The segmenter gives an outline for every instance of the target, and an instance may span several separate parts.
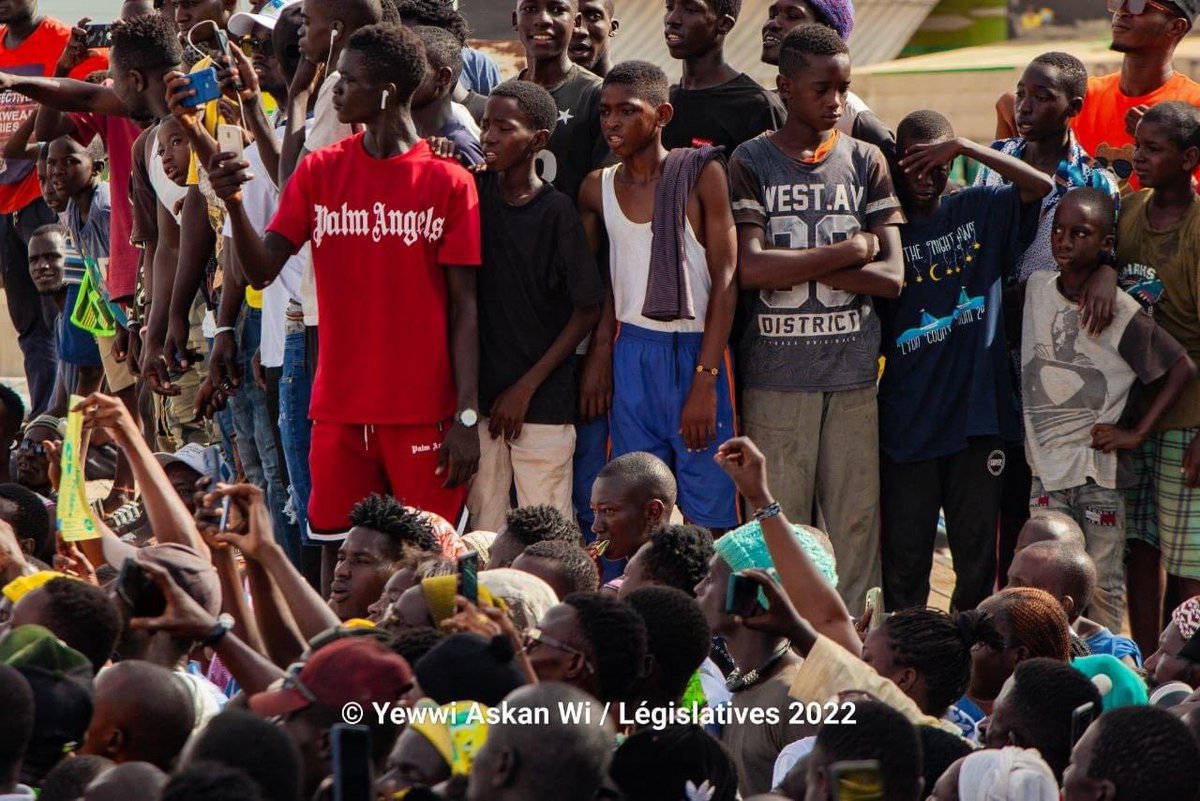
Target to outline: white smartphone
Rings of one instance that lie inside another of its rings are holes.
[[[234,153],[238,159],[244,158],[244,142],[241,128],[237,125],[219,124],[217,128],[217,141],[220,152]]]
[[[879,626],[883,621],[884,614],[883,601],[883,593],[881,587],[874,587],[868,590],[865,603],[866,609],[871,610],[872,612],[869,624],[869,630],[873,630]]]

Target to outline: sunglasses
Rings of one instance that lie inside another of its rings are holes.
[[[251,58],[256,52],[267,58],[274,56],[274,47],[273,43],[270,39],[264,40],[257,39],[250,35],[245,35],[239,39],[238,43],[243,53],[247,58]]]
[[[582,661],[584,666],[589,673],[594,673],[594,669],[583,651],[560,641],[542,632],[539,628],[534,627],[527,630],[524,637],[523,651],[528,655],[535,646],[542,645],[579,657]]]
[[[23,453],[32,453],[38,456],[45,456],[47,452],[44,442],[39,442],[23,441],[18,448],[18,452]]]
[[[1148,9],[1153,10],[1173,18],[1177,18],[1181,16],[1177,10],[1152,0],[1107,0],[1107,10],[1112,13],[1118,12],[1123,8],[1133,15],[1140,15]]]

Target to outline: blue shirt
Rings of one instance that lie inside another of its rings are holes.
[[[1139,668],[1143,666],[1143,657],[1136,643],[1126,637],[1115,634],[1103,626],[1099,632],[1084,640],[1093,655],[1107,654],[1119,659],[1131,657]]]
[[[905,278],[899,299],[875,301],[883,326],[882,351],[886,361],[879,391],[880,448],[891,461],[904,463],[936,458],[963,451],[971,437],[996,436],[1017,442],[1021,435],[1011,385],[1001,308],[1002,278],[1010,269],[1019,251],[1021,225],[1029,221],[1037,205],[1021,206],[1018,190],[1012,187],[975,187],[944,197],[932,219],[900,225],[905,265]]]
[[[484,53],[469,47],[464,47],[462,52],[463,60],[463,67],[459,82],[472,91],[486,97],[501,81],[500,71],[494,61]]]
[[[1018,260],[1016,269],[1005,284],[1010,286],[1025,281],[1035,272],[1043,270],[1058,270],[1051,251],[1050,235],[1055,211],[1060,200],[1071,189],[1081,187],[1095,188],[1108,193],[1113,199],[1119,213],[1120,197],[1116,176],[1091,158],[1078,143],[1073,132],[1068,132],[1069,139],[1067,153],[1056,169],[1054,177],[1054,190],[1043,199],[1039,216],[1037,232],[1028,248]],[[1023,137],[995,141],[991,148],[1021,160],[1027,143]],[[976,175],[975,186],[1003,186],[1009,183],[989,167],[982,167]]]

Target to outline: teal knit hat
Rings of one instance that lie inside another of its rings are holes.
[[[754,521],[729,532],[714,542],[715,552],[735,573],[751,569],[765,570],[778,580],[778,575],[765,543],[759,521]],[[792,530],[801,547],[830,585],[836,587],[838,579],[834,557],[822,544],[821,539],[825,536],[815,529],[793,524]],[[758,600],[766,607],[766,596],[760,591]]]
[[[1102,708],[1105,712],[1119,707],[1144,705],[1148,703],[1148,692],[1145,684],[1135,671],[1114,656],[1103,654],[1076,658],[1070,664],[1090,679],[1102,693]]]

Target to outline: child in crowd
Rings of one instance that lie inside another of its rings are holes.
[[[1007,287],[1027,280],[1037,271],[1058,269],[1051,247],[1051,232],[1055,209],[1066,193],[1075,187],[1091,187],[1107,193],[1119,207],[1119,193],[1115,175],[1095,161],[1079,144],[1070,126],[1082,109],[1087,87],[1087,69],[1077,57],[1061,52],[1049,52],[1038,56],[1026,67],[1017,84],[1015,115],[1019,136],[994,142],[992,148],[1022,161],[1054,178],[1054,191],[1046,195],[1042,201],[1036,235],[1018,259],[1015,269],[1005,276]],[[1010,182],[1006,177],[984,165],[976,174],[975,186],[997,186]]]
[[[606,76],[612,65],[610,49],[610,40],[617,35],[621,23],[615,16],[614,0],[580,0],[580,12],[583,25],[576,27],[568,52],[571,59],[574,63],[602,78]]]
[[[904,268],[897,225],[904,219],[884,156],[877,147],[854,140],[836,130],[851,77],[848,47],[830,27],[809,23],[792,30],[781,44],[779,86],[789,117],[782,129],[745,142],[734,154],[730,168],[738,236],[740,288],[756,291],[749,323],[739,344],[742,416],[747,433],[763,446],[778,501],[793,522],[814,523],[814,507],[820,510],[842,568],[840,590],[851,610],[860,613],[867,589],[878,583],[878,428],[876,398],[880,326],[869,296],[897,296]]]
[[[779,99],[755,80],[725,62],[724,48],[727,37],[735,26],[742,5],[741,0],[667,0],[664,21],[664,35],[670,55],[684,64],[680,83],[671,87],[670,101],[676,113],[663,132],[663,144],[668,148],[712,146],[724,147],[729,155],[742,143],[766,131],[776,130],[783,124],[786,114]]]
[[[1030,227],[1040,200],[1053,188],[1049,177],[1017,159],[956,136],[947,118],[933,111],[917,111],[904,118],[896,132],[901,171],[897,184],[908,222],[900,227],[905,256],[905,281],[898,299],[880,301],[885,367],[879,390],[882,551],[885,607],[894,610],[926,605],[939,512],[943,510],[957,578],[951,605],[958,610],[972,609],[994,586],[996,530],[1005,465],[1004,442],[1020,440],[1012,403],[1001,313],[1002,276],[1018,257],[1020,229]],[[952,160],[966,154],[1012,180],[1013,186],[967,189],[943,198]]]
[[[1084,287],[1113,255],[1115,218],[1112,198],[1104,191],[1090,188],[1070,191],[1057,206],[1052,231],[1052,249],[1058,273],[1036,273],[1007,300],[1013,312],[1024,307],[1019,339],[1022,358],[1022,389],[1028,461],[1033,471],[1030,508],[1056,509],[1072,515],[1084,531],[1087,550],[1096,566],[1098,582],[1088,615],[1101,625],[1115,631],[1122,630],[1125,602],[1124,559],[1126,534],[1125,489],[1134,484],[1134,457],[1195,378],[1195,368],[1184,348],[1123,292],[1117,295],[1113,322],[1098,336],[1088,336],[1079,312]],[[1130,408],[1130,397],[1137,384],[1149,385],[1164,379],[1149,406]]]
[[[730,360],[726,349],[736,302],[734,275],[736,249],[726,174],[715,149],[666,151],[661,134],[672,118],[666,74],[647,62],[628,61],[614,67],[605,79],[600,109],[605,136],[621,163],[589,175],[580,193],[580,210],[594,251],[607,239],[612,294],[592,347],[614,341],[617,323],[621,326],[612,356],[613,394],[610,424],[613,456],[639,451],[653,453],[672,467],[678,483],[680,509],[689,520],[709,528],[729,529],[738,523],[734,485],[713,461],[716,446],[734,433]]]
[[[513,16],[514,27],[524,52],[526,67],[517,77],[542,86],[551,93],[559,110],[558,121],[545,148],[538,155],[540,176],[569,197],[575,198],[585,177],[610,157],[599,124],[600,78],[570,60],[569,47],[580,19],[579,10],[580,0],[518,0]]]
[[[487,171],[478,176],[484,269],[478,279],[480,343],[480,470],[472,485],[468,501],[474,528],[496,531],[503,525],[513,484],[521,507],[547,503],[572,519],[572,463],[575,447],[576,381],[571,356],[599,319],[605,289],[572,199],[537,177],[534,160],[559,120],[553,97],[544,88],[526,81],[510,81],[493,89],[484,118],[483,153]]]
[[[1200,327],[1195,310],[1200,303],[1194,267],[1200,259],[1200,198],[1193,189],[1191,176],[1200,162],[1200,110],[1183,102],[1169,102],[1148,110],[1137,128],[1133,167],[1144,189],[1125,198],[1118,225],[1116,258],[1122,285],[1142,303],[1152,307],[1156,322],[1185,348],[1194,363],[1200,356]],[[1192,377],[1173,409],[1163,414],[1134,453],[1136,480],[1127,497],[1126,525],[1129,542],[1129,606],[1133,637],[1145,654],[1154,649],[1162,613],[1163,587],[1161,570],[1179,579],[1182,597],[1200,594],[1200,486],[1200,383]]]
[[[455,36],[445,29],[431,26],[418,26],[413,30],[422,40],[429,69],[425,79],[413,97],[413,117],[419,133],[424,136],[435,136],[447,138],[454,144],[457,158],[464,167],[470,168],[484,161],[478,137],[458,120],[453,109],[453,95],[461,77],[463,65],[463,49]]]

